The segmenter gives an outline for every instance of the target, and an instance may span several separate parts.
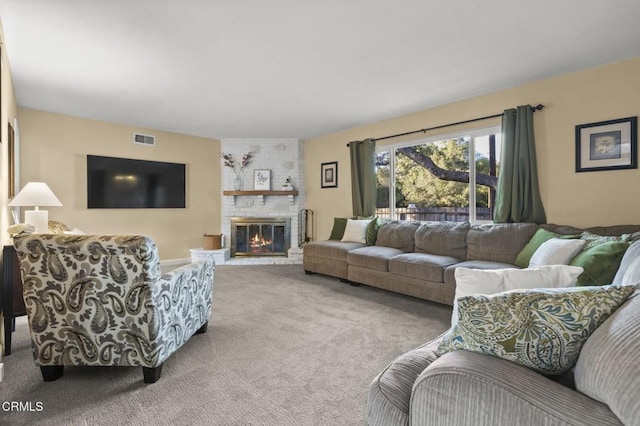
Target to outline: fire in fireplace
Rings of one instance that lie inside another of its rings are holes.
[[[287,252],[290,246],[290,219],[277,217],[240,217],[231,219],[231,256],[287,256]]]

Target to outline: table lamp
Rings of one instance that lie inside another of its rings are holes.
[[[29,210],[25,211],[25,223],[33,225],[36,229],[36,233],[44,233],[48,232],[48,211],[39,209],[40,206],[62,206],[61,203],[46,183],[40,182],[28,182],[22,189],[13,199],[8,206],[34,206],[35,210]]]

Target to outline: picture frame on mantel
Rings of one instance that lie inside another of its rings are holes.
[[[321,188],[338,188],[338,161],[331,162],[321,163]]]
[[[269,191],[270,189],[270,169],[254,169],[254,190],[258,190]]]
[[[576,172],[582,172],[627,169],[637,169],[637,116],[585,124],[575,126],[576,150]]]

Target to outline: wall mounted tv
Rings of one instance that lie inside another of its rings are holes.
[[[139,160],[87,155],[87,192],[88,208],[92,209],[107,208],[185,208],[185,164]]]

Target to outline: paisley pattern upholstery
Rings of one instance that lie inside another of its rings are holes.
[[[582,347],[590,335],[637,289],[633,286],[598,286],[592,287],[553,288],[526,290],[515,290],[488,296],[475,295],[458,298],[459,321],[444,338],[437,351],[439,356],[448,352],[462,349],[491,355],[518,363],[542,374],[555,375],[568,371],[575,365]]]
[[[27,310],[34,356],[36,365],[47,366],[73,365],[158,367],[208,321],[211,313],[214,270],[213,261],[196,262],[161,275],[157,248],[150,237],[138,235],[73,235],[34,234],[15,237],[14,242],[21,264],[25,303]]]

